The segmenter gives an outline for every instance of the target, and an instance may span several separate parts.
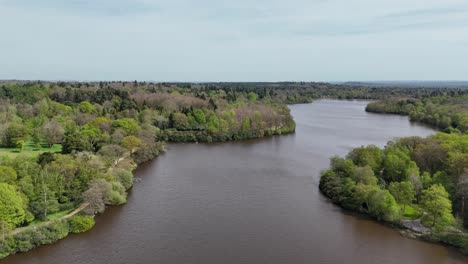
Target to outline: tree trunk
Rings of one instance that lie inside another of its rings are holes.
[[[462,219],[465,219],[465,211],[464,206],[465,206],[464,202],[465,198],[463,195],[461,198],[461,215]]]

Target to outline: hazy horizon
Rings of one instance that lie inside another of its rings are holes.
[[[467,80],[468,52],[468,2],[460,0],[437,1],[433,0],[386,0],[382,1],[360,0],[353,1],[335,0],[293,0],[286,2],[275,0],[246,1],[178,0],[169,1],[131,0],[76,0],[70,1],[0,0],[0,29],[5,37],[0,44],[0,79],[92,81],[107,80],[135,80],[163,82],[268,82],[291,81],[342,82],[367,82],[457,81]]]

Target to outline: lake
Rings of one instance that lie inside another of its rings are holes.
[[[297,124],[296,134],[243,142],[204,144],[170,144],[168,152],[155,160],[138,168],[135,176],[141,180],[135,184],[126,205],[109,209],[97,219],[96,227],[85,234],[73,235],[55,244],[39,248],[30,252],[9,257],[1,262],[7,264],[184,264],[192,263],[209,264],[250,263],[255,264],[336,263],[383,264],[420,263],[429,264],[468,263],[468,258],[449,247],[405,238],[396,231],[382,224],[358,215],[352,214],[334,205],[320,193],[318,187],[320,171],[328,167],[330,157],[334,155],[344,155],[354,147],[371,144],[383,146],[393,138],[407,136],[425,136],[435,133],[433,129],[409,122],[407,117],[365,113],[366,101],[348,101],[320,100],[311,104],[295,105],[290,107]]]

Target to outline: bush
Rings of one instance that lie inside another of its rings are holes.
[[[117,168],[117,169],[112,170],[111,174],[124,186],[126,190],[130,189],[133,185],[133,174],[129,171],[122,169]]]
[[[85,232],[89,230],[94,226],[95,222],[94,218],[90,216],[82,216],[76,215],[68,219],[69,227],[70,232],[76,234]]]

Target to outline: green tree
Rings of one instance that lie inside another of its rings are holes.
[[[197,123],[201,125],[205,125],[206,123],[206,118],[204,112],[200,109],[195,109],[193,112],[194,117]]]
[[[65,133],[64,137],[63,148],[63,153],[68,154],[66,153],[71,153],[75,151],[88,151],[93,149],[93,147],[88,139],[86,135],[81,134],[80,130],[76,127],[70,127]]]
[[[12,186],[5,183],[0,183],[0,221],[5,221],[8,225],[9,228],[13,228],[24,222],[26,220],[26,216],[25,203],[22,199],[21,194]]]
[[[374,172],[371,167],[367,165],[368,166],[362,167],[356,167],[353,174],[351,176],[356,183],[361,183],[367,185],[376,185],[377,183],[377,179],[374,174]]]
[[[25,146],[26,146],[26,142],[23,140],[18,140],[16,143],[16,147],[18,148],[19,152],[22,152],[23,151]]]
[[[17,178],[17,173],[12,167],[6,166],[0,166],[0,182],[5,183],[12,185],[14,185]]]
[[[94,226],[95,222],[93,217],[89,216],[82,216],[76,215],[68,219],[69,226],[70,228],[70,232],[77,234],[77,233],[81,233],[85,232],[89,230]]]
[[[94,107],[91,103],[87,101],[82,101],[84,102],[81,102],[78,106],[79,111],[83,113],[87,113],[88,114],[93,112],[94,111]]]
[[[441,222],[443,228],[454,221],[452,214],[452,204],[449,199],[449,195],[443,186],[439,184],[435,184],[430,187],[422,192],[422,195],[420,203],[421,207],[433,218],[432,225],[434,227],[439,219],[445,220]]]
[[[4,136],[4,144],[8,147],[16,147],[16,142],[20,141],[21,140],[25,140],[27,137],[28,132],[26,127],[24,125],[17,123],[12,123],[6,130]]]
[[[128,137],[124,137],[121,143],[122,147],[123,147],[130,151],[130,153],[134,153],[136,151],[142,146],[143,142],[138,138],[134,136],[126,136]]]
[[[411,160],[408,154],[402,150],[392,146],[386,150],[386,156],[384,162],[384,175],[387,180],[400,182],[401,181],[408,181],[411,174],[419,174],[419,170],[415,162]]]
[[[403,205],[402,210],[404,213],[406,209],[406,205],[409,205],[414,201],[415,197],[415,191],[411,182],[407,181],[403,182],[392,182],[388,188],[390,192],[394,197],[399,204]]]
[[[114,129],[118,129],[119,128],[123,130],[129,135],[134,135],[140,130],[140,126],[138,124],[134,119],[128,118],[124,118],[120,119],[114,120],[113,125]]]
[[[382,219],[386,221],[394,221],[398,219],[399,213],[399,209],[397,204],[394,198],[388,190],[382,190],[378,189],[371,192],[369,198],[369,213],[374,216],[378,219]]]
[[[182,113],[172,113],[169,118],[170,126],[178,130],[188,130],[190,126],[189,121],[186,115]]]
[[[358,166],[370,166],[375,173],[379,173],[382,166],[383,157],[383,153],[381,149],[376,146],[370,145],[372,146],[361,147],[353,149],[346,157],[350,159]]]

